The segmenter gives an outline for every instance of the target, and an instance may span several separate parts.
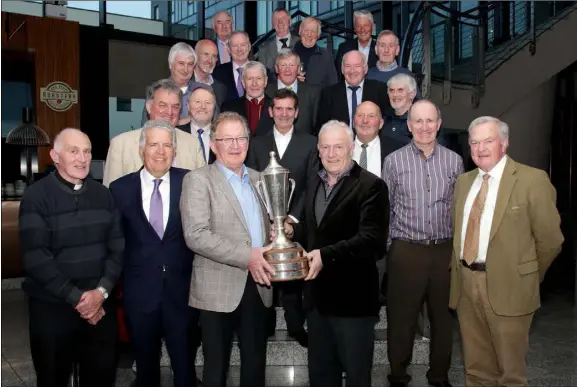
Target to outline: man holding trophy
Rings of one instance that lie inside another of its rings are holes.
[[[304,210],[299,218],[300,222],[292,225],[285,222],[284,229],[287,236],[300,243],[307,251],[310,267],[307,279],[305,294],[309,339],[308,361],[310,386],[341,386],[342,371],[346,372],[346,386],[370,386],[374,344],[374,326],[378,319],[379,306],[378,293],[379,283],[376,262],[385,253],[387,237],[389,212],[388,191],[385,182],[353,162],[354,134],[347,124],[333,120],[324,124],[319,132],[318,149],[323,167],[316,177],[310,180],[306,188]]]

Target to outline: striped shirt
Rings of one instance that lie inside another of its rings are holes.
[[[427,240],[446,239],[452,237],[451,211],[455,183],[458,175],[464,172],[463,160],[458,154],[437,143],[430,157],[425,157],[422,151],[412,142],[387,156],[384,162],[382,176],[389,189],[390,208],[389,243],[393,239],[418,240]]]

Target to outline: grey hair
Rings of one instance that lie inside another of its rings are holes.
[[[230,40],[232,40],[232,37],[237,35],[241,35],[245,36],[248,42],[249,48],[249,52],[252,48],[252,44],[251,44],[249,35],[244,31],[236,31],[232,32],[230,37],[229,40],[229,46],[230,44]]]
[[[350,126],[345,123],[341,121],[335,120],[331,120],[322,125],[318,134],[319,142],[322,133],[328,131],[340,128],[346,131],[346,132],[349,136],[351,143],[354,143],[354,134]]]
[[[172,46],[169,52],[168,59],[169,66],[173,65],[175,59],[178,55],[182,55],[186,57],[192,56],[195,65],[197,63],[198,59],[197,55],[193,48],[188,44],[183,42],[179,42]]]
[[[502,121],[497,118],[490,116],[482,116],[477,118],[472,121],[468,128],[468,133],[470,138],[472,130],[477,126],[487,123],[493,123],[497,125],[499,129],[499,134],[501,139],[509,139],[509,125]]]
[[[345,62],[345,58],[348,57],[346,56],[352,53],[358,53],[364,59],[365,67],[368,67],[368,59],[365,54],[358,50],[351,50],[344,54],[341,61],[341,69]]]
[[[307,22],[314,22],[317,24],[318,28],[318,33],[319,39],[322,31],[322,28],[320,20],[314,17],[310,16],[302,20],[300,25],[299,30],[303,28],[304,24]]]
[[[227,111],[218,115],[218,116],[215,120],[211,126],[210,133],[210,137],[211,141],[216,138],[216,134],[218,127],[222,125],[225,122],[236,122],[240,123],[243,127],[245,131],[245,133],[248,138],[250,143],[251,133],[248,124],[247,120],[242,116],[235,112]]]
[[[377,43],[379,39],[384,36],[393,36],[396,38],[397,42],[397,44],[400,44],[398,36],[391,30],[383,30],[378,34],[377,39]]]
[[[394,83],[399,83],[408,87],[409,92],[415,92],[417,88],[417,84],[415,78],[409,74],[399,73],[390,78],[387,82],[387,87],[389,88]]]
[[[247,73],[247,70],[256,68],[260,70],[262,73],[264,78],[267,79],[267,72],[265,67],[261,62],[255,61],[248,61],[244,66],[243,74],[243,79],[244,81]]]
[[[407,115],[407,120],[411,121],[411,113],[413,109],[416,105],[427,103],[430,104],[435,107],[437,114],[437,120],[441,120],[441,112],[439,107],[433,102],[429,100],[425,99],[421,99],[419,100],[414,102],[409,109]]]
[[[214,29],[215,24],[216,20],[216,17],[222,14],[226,14],[231,20],[231,22],[235,22],[231,13],[225,10],[223,10],[214,14],[212,18],[211,23]]]
[[[139,147],[144,148],[146,144],[146,135],[149,130],[154,129],[160,129],[168,131],[171,135],[173,148],[176,149],[177,143],[176,134],[176,130],[171,124],[166,121],[162,120],[150,120],[145,122],[141,130],[139,141]]]
[[[183,93],[181,89],[176,84],[172,79],[168,78],[166,79],[162,79],[155,82],[147,88],[146,94],[146,98],[147,102],[154,100],[154,96],[156,92],[160,89],[165,91],[171,94],[177,94],[179,97],[179,102],[182,101]]]
[[[354,12],[353,16],[353,20],[358,17],[359,18],[365,18],[370,20],[372,25],[373,23],[374,25],[374,21],[372,13],[366,10],[358,10]]]
[[[275,60],[275,65],[278,64],[279,60],[284,59],[295,56],[297,60],[297,65],[300,65],[300,58],[299,56],[293,49],[289,48],[284,48],[280,50],[279,51]]]
[[[66,128],[62,130],[55,136],[55,137],[53,141],[53,148],[56,152],[60,152],[62,148],[62,136],[67,133],[74,132],[76,132],[84,135],[90,141],[89,137],[83,132],[79,129],[73,128]]]

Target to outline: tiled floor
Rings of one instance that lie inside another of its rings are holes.
[[[557,295],[548,298],[534,320],[530,341],[531,347],[528,358],[530,386],[557,386],[562,387],[577,386],[577,309],[568,295]],[[28,338],[26,298],[20,290],[3,290],[2,295],[2,316],[1,320],[2,332],[2,387],[29,386],[35,386],[35,375],[30,356]],[[306,366],[267,366],[267,386],[307,386],[308,382]],[[455,346],[453,358],[453,366],[450,373],[451,382],[456,386],[464,386],[463,368],[459,345],[459,335],[455,332]],[[411,366],[410,371],[413,376],[412,386],[427,386],[425,375],[426,366]],[[134,377],[132,369],[118,368],[116,386],[129,386]],[[386,374],[388,366],[375,366],[373,373],[373,386],[385,386]],[[239,375],[239,367],[231,367],[229,378],[231,385],[238,385]],[[163,386],[172,386],[170,369],[163,368]],[[199,368],[199,375],[203,371]]]

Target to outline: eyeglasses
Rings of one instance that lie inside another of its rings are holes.
[[[245,146],[248,142],[248,137],[244,136],[244,137],[231,138],[231,137],[216,139],[214,140],[221,143],[222,143],[227,147],[228,147],[232,146],[235,141],[238,146]]]

